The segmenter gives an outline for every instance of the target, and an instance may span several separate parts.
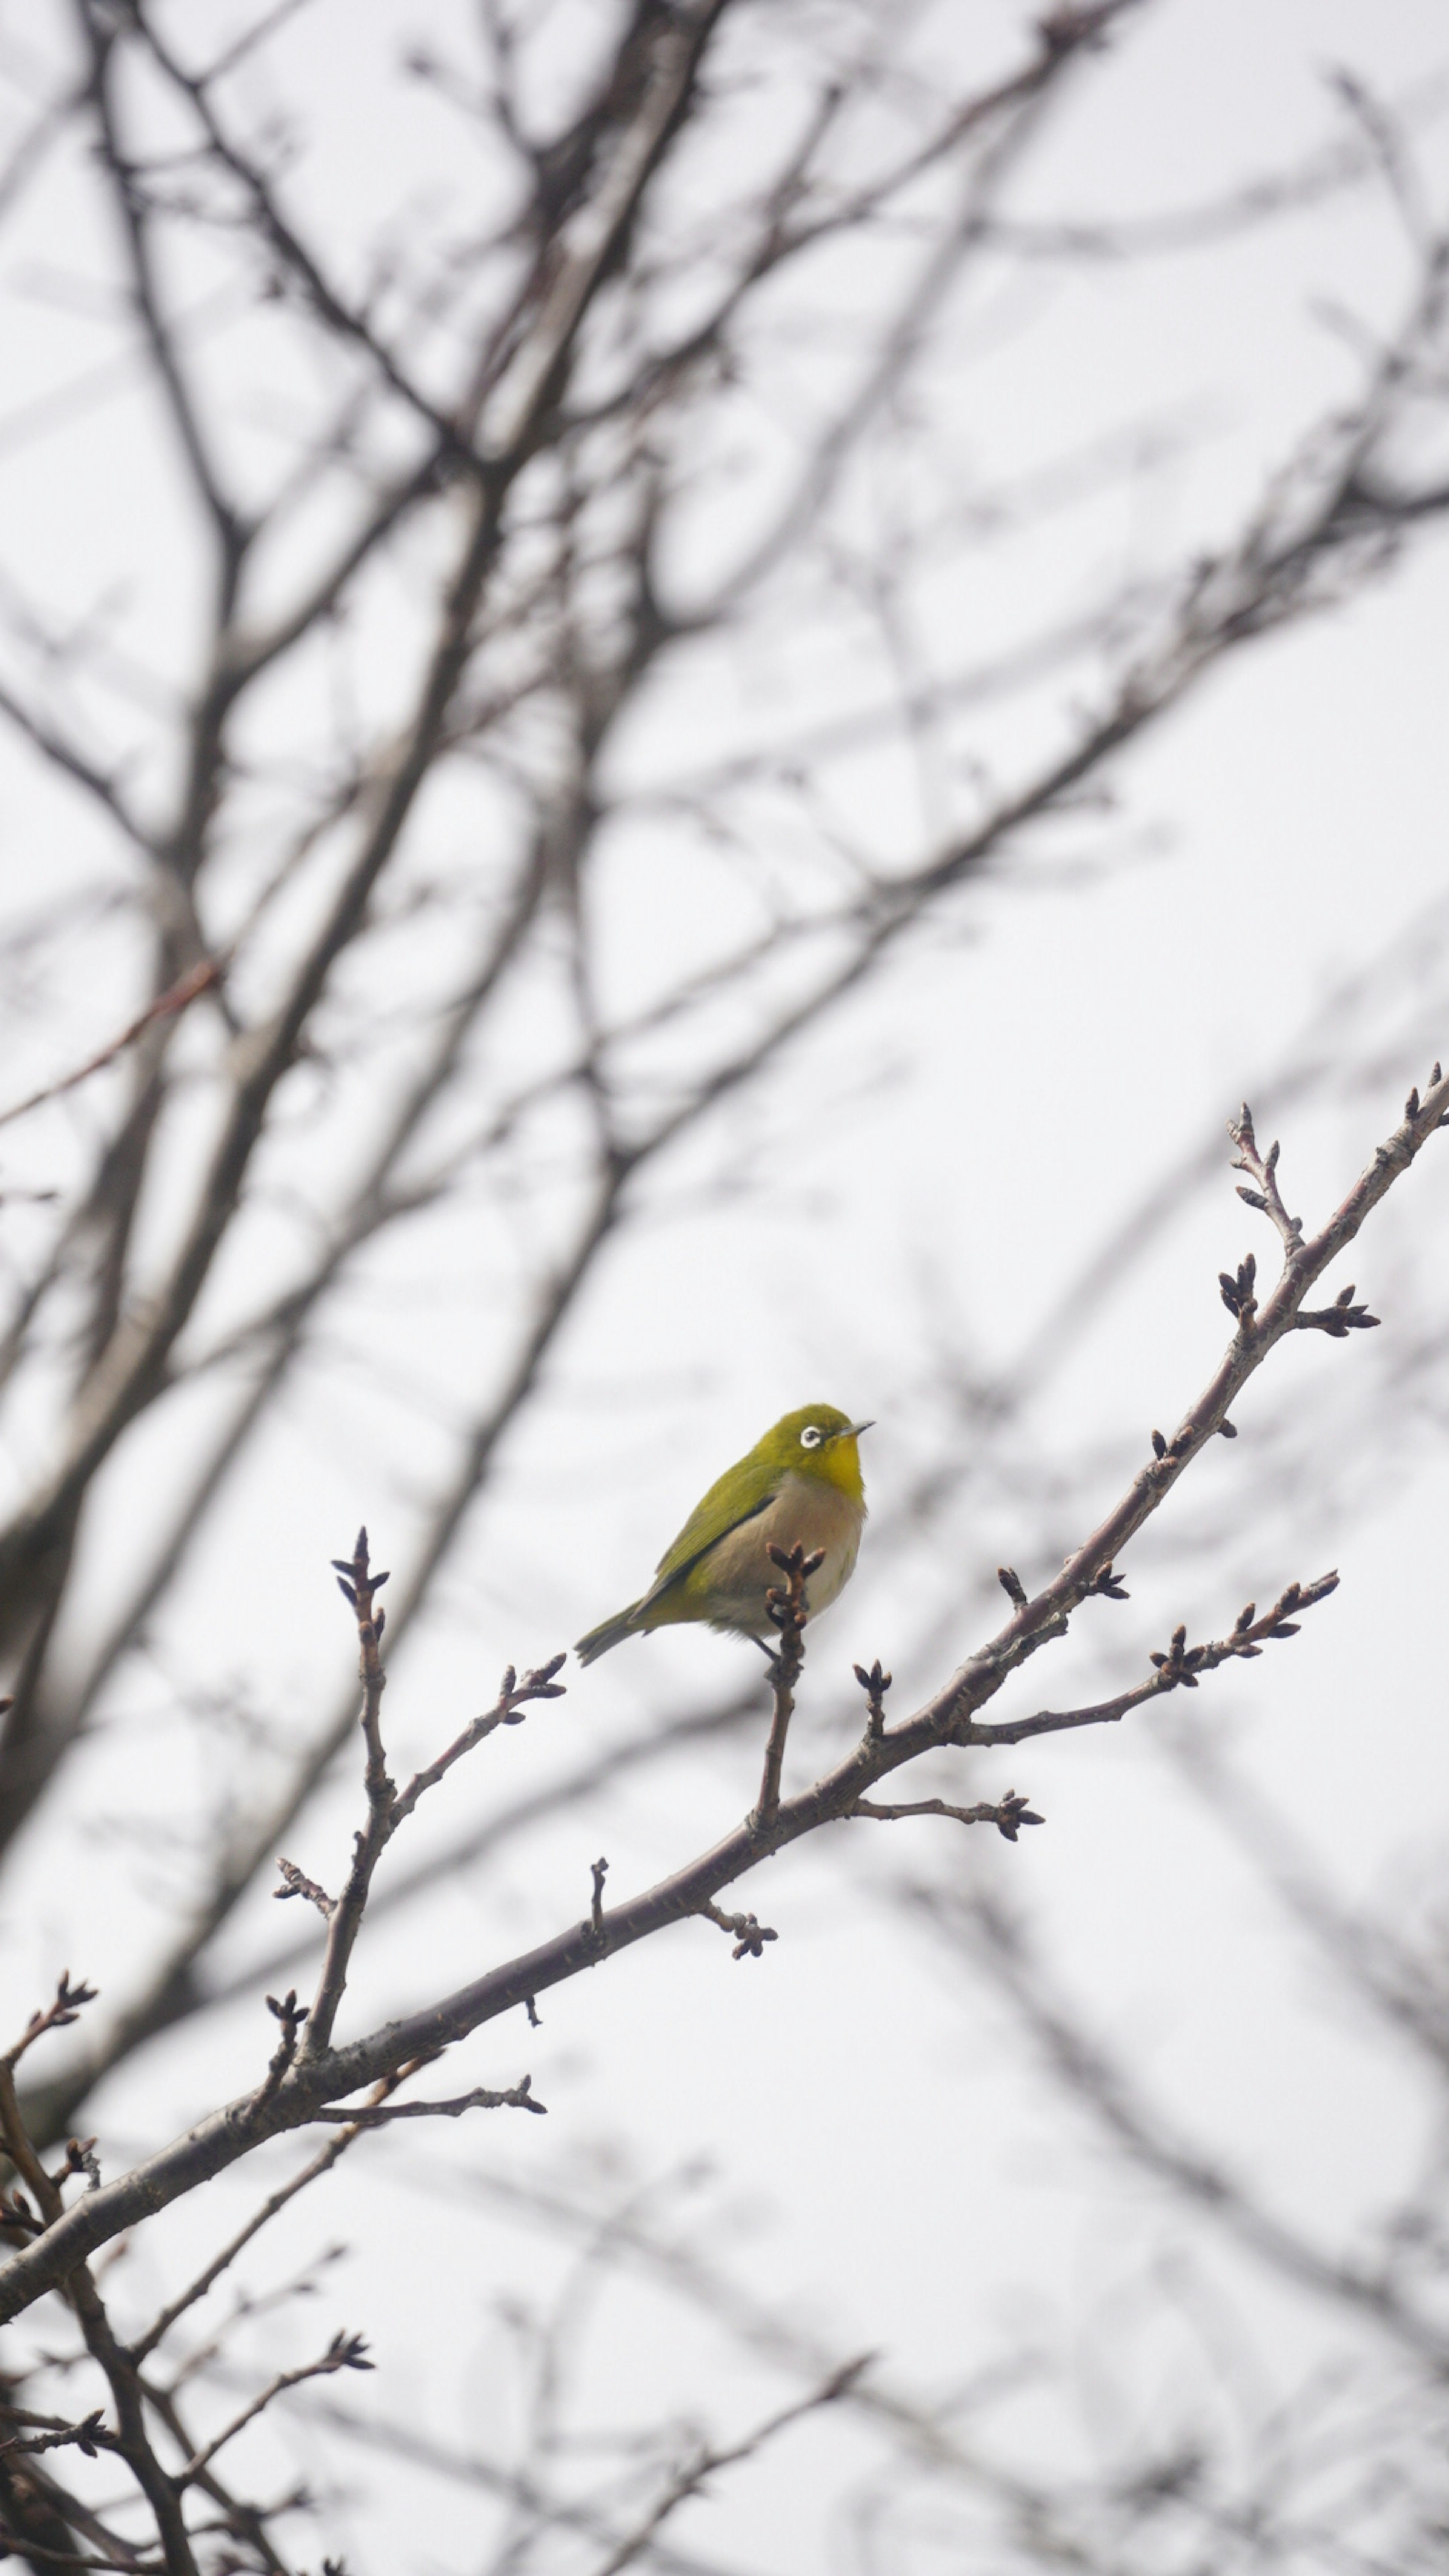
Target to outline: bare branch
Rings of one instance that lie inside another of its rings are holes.
[[[531,2078],[525,2075],[515,2086],[498,2091],[478,2086],[463,2096],[441,2101],[411,2101],[378,2109],[369,2107],[358,2110],[322,2108],[312,2116],[319,2121],[345,2122],[356,2130],[376,2128],[403,2119],[439,2117],[456,2118],[475,2108],[517,2107],[543,2116],[547,2108],[531,2094]]]
[[[11,688],[0,684],[0,712],[49,764],[83,788],[103,809],[131,844],[152,860],[156,855],[156,842],[129,807],[119,780],[101,768],[51,723],[26,707]]]
[[[80,1066],[7,1109],[0,1111],[0,1127],[12,1123],[76,1087],[111,1064],[157,1021],[181,1015],[199,995],[217,986],[222,968],[211,959],[184,974],[155,1000],[118,1035]]]
[[[210,2442],[194,2455],[177,2474],[175,2482],[178,2491],[197,2481],[219,2452],[264,2411],[281,2394],[308,2381],[344,2370],[369,2371],[376,2367],[368,2357],[365,2337],[338,2332],[323,2355],[311,2363],[280,2374]]]
[[[752,1822],[766,1829],[778,1811],[783,1760],[796,1687],[804,1663],[804,1629],[809,1614],[805,1587],[810,1575],[824,1562],[820,1549],[807,1556],[802,1544],[786,1549],[771,1542],[767,1554],[786,1576],[786,1585],[771,1588],[766,1595],[767,1614],[779,1635],[779,1644],[770,1657],[773,1709],[759,1796]]]
[[[224,615],[230,607],[249,537],[238,510],[226,494],[194,393],[188,382],[174,334],[164,314],[152,256],[149,218],[139,169],[124,147],[117,121],[115,90],[118,47],[115,26],[93,7],[92,0],[75,0],[74,12],[82,39],[90,45],[91,93],[98,119],[102,154],[114,180],[114,196],[130,253],[132,288],[158,378],[168,398],[172,418],[196,486],[213,525],[221,551]]]
[[[1149,1680],[1107,1702],[1064,1712],[1043,1711],[1033,1717],[1002,1724],[971,1726],[969,1741],[979,1744],[1016,1744],[1036,1736],[1119,1720],[1122,1716],[1179,1687],[1195,1689],[1202,1675],[1228,1661],[1253,1659],[1261,1653],[1263,1642],[1297,1635],[1296,1617],[1335,1591],[1340,1577],[1334,1571],[1308,1585],[1291,1584],[1268,1613],[1255,1620],[1255,1603],[1246,1606],[1229,1637],[1189,1649],[1183,1625],[1174,1632],[1169,1649],[1149,1657],[1155,1669]]]
[[[526,1672],[520,1683],[512,1666],[506,1669],[494,1708],[472,1721],[438,1759],[417,1774],[394,1802],[391,1816],[394,1829],[412,1813],[421,1795],[437,1784],[454,1764],[499,1727],[521,1723],[531,1702],[564,1697],[566,1688],[553,1679],[567,1659],[566,1650],[558,1653],[544,1665]]]
[[[985,1822],[995,1825],[1004,1838],[1015,1843],[1020,1827],[1039,1825],[1045,1820],[1031,1810],[1027,1798],[1009,1790],[999,1802],[981,1802],[969,1807],[953,1805],[936,1798],[907,1803],[890,1804],[861,1800],[843,1812],[843,1821],[858,1818],[894,1820],[920,1816],[941,1816],[967,1824]]]
[[[27,2438],[11,2437],[0,2443],[0,2452],[40,2453],[54,2448],[75,2447],[86,2457],[96,2457],[102,2449],[115,2451],[121,2448],[118,2436],[103,2424],[103,2410],[97,2409],[80,2424],[70,2424],[55,2418],[42,2418],[26,2411],[7,2407],[5,2411],[16,2420],[28,2424],[45,2424],[46,2429]]]
[[[845,2364],[812,2393],[769,2417],[739,2442],[721,2450],[703,2444],[692,2461],[681,2469],[647,2515],[598,2568],[596,2576],[617,2576],[642,2555],[666,2520],[714,2475],[755,2455],[781,2432],[807,2416],[844,2398],[875,2356],[867,2353]]]
[[[150,19],[138,21],[139,32],[158,67],[193,109],[215,161],[239,182],[251,200],[259,230],[273,255],[297,279],[315,313],[330,329],[365,352],[388,385],[432,431],[449,461],[471,468],[476,462],[454,425],[430,401],[368,321],[325,276],[318,256],[283,213],[278,195],[260,167],[225,131],[211,96],[214,74],[189,75]]]
[[[359,1668],[363,1692],[361,1724],[365,1748],[364,1783],[367,1801],[367,1825],[355,1838],[354,1859],[340,1897],[331,1908],[323,1968],[310,2013],[303,2053],[311,2057],[327,2047],[346,1983],[347,1969],[366,1905],[372,1874],[392,1829],[397,1792],[387,1770],[380,1724],[381,1700],[386,1681],[379,1650],[386,1612],[374,1608],[374,1595],[389,1578],[370,1569],[367,1530],[360,1527],[351,1560],[337,1563],[339,1587],[355,1612],[359,1645]]]
[[[285,1884],[272,1892],[277,1902],[300,1896],[314,1905],[325,1921],[330,1921],[336,1910],[337,1900],[328,1895],[319,1883],[309,1878],[296,1864],[279,1855],[277,1866]]]
[[[1325,1226],[1286,1260],[1280,1281],[1262,1307],[1241,1319],[1226,1356],[1162,1456],[1154,1456],[1090,1537],[1068,1557],[1060,1572],[909,1719],[877,1736],[867,1735],[833,1772],[780,1806],[767,1826],[752,1815],[697,1860],[613,1910],[603,1908],[599,1877],[592,1917],[440,2000],[422,2007],[348,2047],[299,2056],[270,2100],[252,2095],[199,2121],[186,2136],[57,2217],[0,2270],[0,2322],[16,2314],[121,2230],[234,2163],[264,2138],[314,2118],[318,2110],[420,2055],[433,2054],[510,2009],[689,1915],[773,1854],[845,1814],[880,1780],[930,1749],[1004,1740],[1000,1731],[978,1725],[977,1714],[1030,1655],[1057,1637],[1218,1427],[1231,1401],[1290,1331],[1307,1292],[1439,1128],[1449,1107],[1449,1083],[1441,1079],[1382,1147]],[[1195,1674],[1183,1639],[1155,1670],[1190,1684]],[[1225,1659],[1253,1643],[1250,1620],[1220,1645]],[[359,1626],[371,1626],[371,1587],[357,1580]],[[1289,1595],[1268,1616],[1270,1633],[1293,1627],[1280,1616]],[[361,1540],[348,1574],[367,1563]]]
[[[339,1587],[355,1613],[358,1628],[363,1699],[361,1722],[366,1752],[364,1778],[368,1807],[368,1825],[355,1839],[354,1859],[340,1898],[333,1901],[291,1864],[282,1865],[288,1882],[281,1895],[306,1894],[329,1922],[326,1954],[302,2052],[308,2058],[325,2052],[345,1986],[347,1967],[368,1900],[373,1872],[387,1843],[421,1798],[455,1763],[500,1725],[520,1723],[529,1703],[562,1697],[564,1688],[553,1679],[565,1660],[563,1652],[519,1681],[512,1666],[505,1673],[495,1708],[471,1722],[451,1746],[399,1794],[388,1774],[380,1727],[380,1708],[385,1679],[379,1648],[387,1613],[373,1604],[388,1575],[370,1570],[366,1527],[359,1530],[352,1559],[334,1561]]]
[[[1430,2360],[1440,2372],[1449,2362],[1449,2338],[1439,2320],[1420,2313],[1381,2271],[1340,2261],[1314,2244],[1294,2221],[1281,2218],[1262,2205],[1243,2181],[1206,2153],[1173,2134],[1169,2122],[1149,2103],[1097,2039],[1086,2036],[1086,2018],[1055,2000],[1020,1928],[994,1903],[978,1897],[955,1901],[945,1912],[927,1891],[916,1891],[916,1901],[944,1924],[954,1922],[988,1959],[1071,2092],[1101,2120],[1144,2170],[1174,2185],[1291,2281],[1369,2318],[1404,2348]]]
[[[305,2189],[330,2171],[363,2130],[362,2116],[354,2112],[340,2132],[293,2177],[275,2190],[178,2297],[166,2305],[145,2333],[130,2346],[136,2364],[140,2365],[161,2342],[180,2318],[204,2296],[263,2227]],[[369,2109],[386,2100],[409,2075],[417,2071],[418,2061],[381,2080],[370,2095]]]
[[[77,2020],[82,2009],[97,1998],[97,1991],[83,1981],[72,1987],[68,1970],[63,1972],[51,2004],[32,2014],[21,2037],[0,2059],[0,2068],[11,2075],[25,2053],[37,2040],[53,2029],[68,2027]]]
[[[746,1957],[762,1957],[765,1944],[779,1938],[777,1931],[761,1924],[753,1913],[740,1912],[728,1913],[707,1900],[696,1909],[700,1915],[731,1936],[736,1944],[731,1956],[737,1961]]]

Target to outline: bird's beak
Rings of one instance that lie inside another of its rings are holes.
[[[873,1419],[862,1421],[851,1426],[846,1434],[841,1436],[857,1437],[866,1430],[874,1426]]]

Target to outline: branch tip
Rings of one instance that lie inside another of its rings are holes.
[[[1039,1826],[1046,1820],[1030,1808],[1027,1797],[1009,1789],[999,1802],[983,1801],[967,1808],[935,1798],[889,1805],[860,1798],[842,1812],[843,1820],[866,1819],[880,1821],[893,1821],[916,1817],[943,1817],[966,1824],[987,1823],[995,1826],[1002,1837],[1015,1844],[1022,1826]]]
[[[1251,1251],[1239,1265],[1236,1274],[1219,1273],[1219,1285],[1222,1302],[1229,1312],[1244,1328],[1250,1324],[1256,1311],[1256,1260]]]
[[[878,1657],[869,1670],[857,1663],[853,1666],[854,1676],[867,1695],[867,1738],[874,1739],[883,1734],[885,1726],[884,1698],[892,1686],[892,1675],[884,1670]]]
[[[99,1991],[83,1980],[73,1985],[67,1968],[61,1973],[53,1999],[49,2005],[32,2013],[19,2040],[0,2057],[0,2069],[12,2072],[26,2050],[49,2031],[70,2026],[77,2020],[82,2009],[97,1998]]]
[[[748,1820],[752,1831],[767,1829],[778,1813],[784,1751],[794,1704],[794,1690],[802,1669],[805,1651],[804,1630],[809,1614],[805,1583],[823,1561],[823,1549],[807,1553],[799,1542],[788,1550],[771,1542],[767,1553],[788,1577],[785,1585],[768,1588],[765,1597],[766,1615],[779,1634],[780,1645],[769,1658],[774,1707],[765,1755],[758,1801]]]
[[[702,1919],[706,1919],[731,1936],[736,1943],[731,1956],[737,1961],[747,1957],[762,1957],[765,1944],[777,1940],[779,1936],[775,1929],[761,1924],[752,1912],[727,1913],[710,1900],[705,1898],[695,1909]]]
[[[1284,1248],[1285,1266],[1304,1251],[1302,1219],[1289,1215],[1281,1196],[1277,1176],[1281,1145],[1276,1139],[1264,1155],[1257,1146],[1250,1109],[1243,1103],[1239,1119],[1228,1129],[1239,1150],[1233,1167],[1248,1173],[1251,1188],[1240,1188],[1238,1194],[1257,1211],[1266,1214],[1277,1229]]]

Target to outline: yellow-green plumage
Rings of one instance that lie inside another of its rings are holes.
[[[857,1439],[868,1424],[856,1423],[836,1408],[816,1405],[790,1412],[709,1489],[661,1560],[652,1585],[640,1599],[581,1638],[575,1650],[586,1665],[627,1637],[670,1624],[695,1622],[762,1638],[772,1633],[764,1596],[781,1578],[768,1553],[770,1544],[823,1551],[824,1561],[809,1583],[807,1598],[812,1616],[830,1605],[853,1571],[866,1510]]]

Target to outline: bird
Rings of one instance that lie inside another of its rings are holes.
[[[854,1570],[866,1509],[857,1440],[872,1423],[853,1420],[835,1407],[815,1403],[787,1413],[709,1488],[659,1562],[653,1582],[638,1600],[588,1632],[574,1647],[580,1663],[586,1666],[627,1638],[665,1625],[696,1622],[763,1641],[773,1633],[765,1597],[780,1575],[768,1552],[771,1545],[823,1551],[823,1562],[810,1581],[808,1599],[812,1617],[833,1603]]]

